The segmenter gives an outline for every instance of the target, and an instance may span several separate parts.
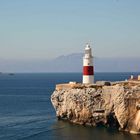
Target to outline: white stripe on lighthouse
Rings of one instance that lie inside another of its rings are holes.
[[[83,75],[83,83],[86,84],[92,84],[94,80],[94,76],[92,75]]]

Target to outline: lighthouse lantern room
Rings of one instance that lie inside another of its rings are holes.
[[[85,53],[83,59],[83,84],[93,84],[94,82],[94,70],[93,61],[92,50],[89,44],[87,44],[85,48]]]

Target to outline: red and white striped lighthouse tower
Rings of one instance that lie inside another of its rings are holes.
[[[92,52],[91,48],[89,44],[87,44],[85,49],[85,53],[83,59],[83,83],[86,84],[90,84],[94,83],[94,72],[93,59]]]

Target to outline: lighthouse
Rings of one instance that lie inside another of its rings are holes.
[[[93,84],[94,82],[94,70],[93,61],[92,50],[89,44],[87,44],[85,48],[85,53],[83,59],[83,84]]]

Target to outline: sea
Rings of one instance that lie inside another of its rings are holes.
[[[65,83],[70,81],[74,81],[81,82],[82,80],[82,73],[18,73],[12,74],[4,73],[0,75],[0,140],[140,140],[140,135],[133,135],[126,132],[121,132],[115,129],[111,128],[107,128],[103,126],[96,127],[92,127],[77,125],[70,123],[66,121],[58,120],[56,117],[55,111],[51,103],[51,95],[55,89],[56,84]],[[136,75],[139,73],[95,73],[95,81],[101,80],[112,81],[119,81],[128,79],[132,74]]]

